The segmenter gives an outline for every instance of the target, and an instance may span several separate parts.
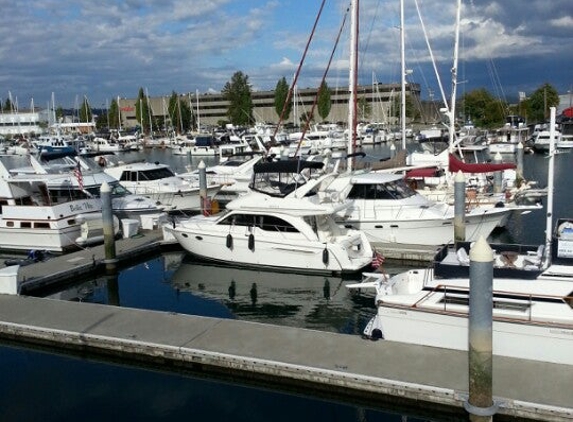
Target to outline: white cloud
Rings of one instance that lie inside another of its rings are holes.
[[[272,89],[280,77],[292,74],[296,69],[308,40],[318,7],[301,7],[301,0],[207,0],[199,2],[184,0],[101,0],[27,0],[25,8],[18,2],[0,0],[3,13],[0,17],[0,60],[3,66],[0,93],[10,90],[24,97],[36,97],[39,105],[54,92],[63,103],[70,103],[78,95],[86,95],[97,104],[117,95],[135,96],[139,87],[147,87],[152,95],[167,95],[173,90],[181,92],[214,89],[217,93],[237,70],[249,74],[253,86]],[[462,53],[465,60],[478,60],[535,57],[548,54],[563,55],[562,48],[565,39],[569,41],[573,18],[562,11],[568,10],[570,0],[534,1],[524,8],[522,0],[495,2],[488,0],[473,0],[463,8]],[[380,82],[395,81],[399,62],[398,2],[381,2],[377,0],[361,0],[361,75],[369,81],[373,72]],[[314,86],[324,71],[347,6],[348,0],[338,0],[324,10],[300,76],[300,86]],[[440,63],[449,65],[452,55],[455,2],[445,3],[441,0],[418,0],[434,53]],[[407,59],[410,67],[425,66],[430,59],[415,9],[409,1],[406,12]],[[344,83],[348,66],[348,21],[328,75]]]

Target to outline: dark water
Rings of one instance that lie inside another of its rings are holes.
[[[175,420],[182,419],[219,421],[236,420],[363,421],[442,420],[443,416],[436,414],[418,420],[406,409],[394,410],[366,407],[276,391],[271,389],[235,384],[221,380],[197,378],[184,374],[169,373],[35,350],[6,345],[0,347],[0,370],[3,375],[0,390],[1,421],[40,420],[44,421],[157,420]],[[225,318],[235,318],[272,324],[302,327],[353,335],[360,341],[359,334],[366,323],[375,312],[372,295],[352,295],[343,285],[349,281],[333,277],[307,276],[247,270],[201,264],[190,259],[184,253],[170,252],[139,263],[119,273],[116,278],[102,277],[83,281],[63,291],[48,294],[54,299],[73,300]],[[514,217],[505,232],[497,234],[501,239],[512,242],[537,244],[543,241],[546,221],[544,209]],[[554,217],[565,217],[571,214],[570,171],[573,155],[561,154],[556,157]],[[526,178],[538,180],[541,187],[546,185],[548,159],[541,155],[527,155],[525,159]],[[168,150],[152,150],[147,159],[170,163],[177,171],[184,171],[188,157],[171,157]],[[397,273],[405,268],[387,265],[388,273]],[[371,152],[384,156],[386,150],[375,150]]]

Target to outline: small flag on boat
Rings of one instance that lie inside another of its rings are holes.
[[[77,164],[74,169],[74,175],[76,178],[78,182],[80,190],[84,190],[83,177],[82,173],[81,168],[80,162],[78,160]]]
[[[371,263],[372,268],[376,269],[380,267],[384,263],[385,259],[382,254],[375,250],[373,259]]]

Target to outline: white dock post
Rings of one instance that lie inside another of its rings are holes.
[[[493,400],[493,370],[492,335],[493,317],[492,313],[493,305],[493,251],[484,238],[480,237],[470,251],[469,319],[468,324],[469,397],[464,406],[470,415],[470,422],[492,422],[492,417],[497,411],[497,406]]]
[[[115,238],[113,216],[111,200],[111,188],[107,182],[103,182],[100,189],[101,194],[102,206],[103,231],[104,237],[105,258],[104,261],[107,273],[114,273],[117,269],[117,264],[115,244]]]
[[[523,167],[524,153],[524,147],[522,142],[519,142],[517,146],[516,164],[517,180],[517,186],[518,188],[520,184],[524,179],[523,173],[524,169]]]
[[[206,169],[206,165],[202,159],[198,166],[199,174],[199,189],[201,208],[201,213],[204,215],[208,215],[210,211],[210,206],[208,206],[207,190]]]

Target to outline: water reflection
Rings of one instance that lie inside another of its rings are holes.
[[[345,284],[354,281],[335,277],[304,275],[257,270],[207,264],[194,261],[186,256],[171,277],[171,286],[181,293],[187,293],[218,301],[224,304],[236,318],[265,323],[311,328],[334,332],[357,333],[363,328],[363,320],[367,320],[374,313],[373,300],[369,300],[365,309],[364,302],[355,300],[355,296],[345,288]]]

